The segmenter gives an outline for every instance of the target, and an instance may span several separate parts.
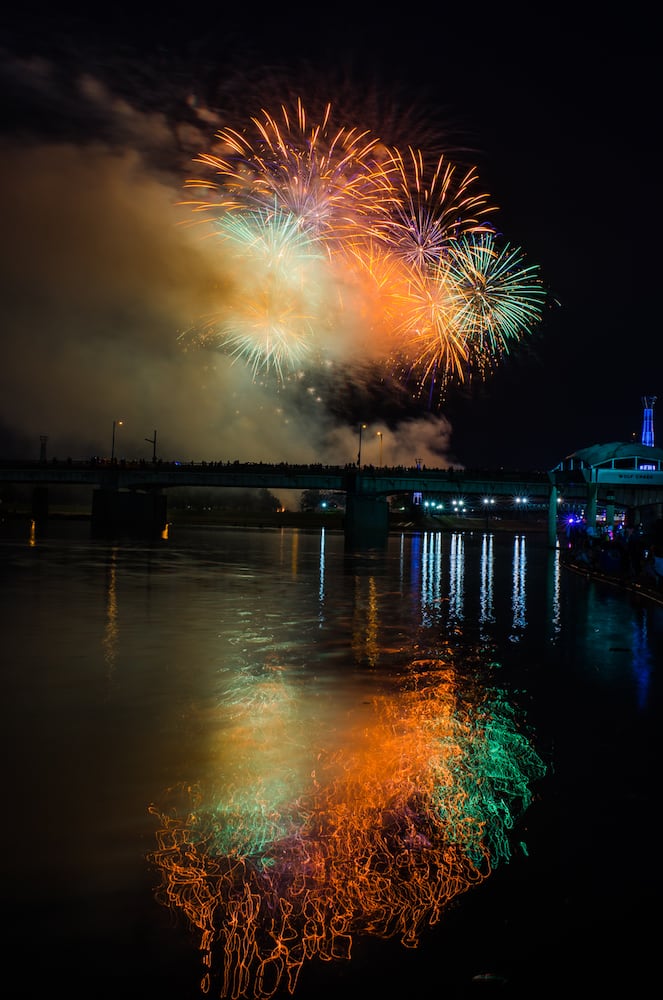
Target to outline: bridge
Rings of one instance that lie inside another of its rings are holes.
[[[506,496],[525,495],[547,498],[550,483],[547,472],[513,472],[504,470],[471,472],[460,469],[395,468],[364,466],[299,465],[287,463],[167,463],[125,462],[111,463],[100,461],[83,462],[55,460],[51,462],[0,462],[0,481],[46,486],[57,484],[119,490],[145,491],[164,490],[175,487],[228,487],[246,489],[335,491],[385,497],[400,493],[454,494]]]
[[[526,497],[529,504],[548,506],[548,537],[551,545],[556,545],[558,508],[560,501],[585,506],[588,523],[596,524],[598,507],[605,508],[607,520],[614,516],[615,507],[626,510],[636,522],[646,509],[658,518],[663,502],[663,449],[620,443],[581,450],[564,459],[555,469],[546,471],[478,470],[451,468],[302,465],[287,463],[199,463],[76,461],[0,461],[0,482],[30,485],[33,489],[33,511],[46,517],[48,506],[48,487],[58,485],[92,488],[92,521],[101,533],[131,528],[141,533],[160,533],[167,524],[167,491],[172,488],[220,488],[343,492],[346,496],[345,535],[349,544],[381,544],[388,532],[387,498],[401,494],[463,500],[482,504],[484,500]]]

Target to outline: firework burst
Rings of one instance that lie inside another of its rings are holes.
[[[276,209],[292,216],[307,234],[333,245],[341,239],[356,236],[365,230],[368,221],[386,213],[395,196],[390,175],[391,161],[379,139],[356,128],[333,128],[331,120],[331,105],[327,106],[320,123],[309,124],[305,108],[299,98],[293,110],[282,104],[279,118],[263,110],[260,117],[251,117],[249,128],[242,133],[228,127],[217,133],[218,154],[202,154],[197,161],[213,170],[217,180],[191,179],[187,187],[212,191],[212,196],[190,203],[195,211],[209,212]]]
[[[478,179],[475,169],[470,169],[460,176],[456,167],[441,155],[430,175],[426,169],[422,152],[409,147],[407,159],[397,149],[393,154],[393,169],[388,174],[397,178],[398,198],[392,205],[389,221],[376,220],[376,229],[389,244],[393,252],[400,256],[409,264],[423,269],[437,265],[451,242],[464,233],[485,231],[487,224],[482,218],[493,211],[486,193],[473,193]]]
[[[493,366],[540,321],[546,297],[537,265],[526,265],[522,251],[508,244],[499,249],[493,234],[483,233],[463,237],[450,245],[445,264],[446,277],[453,296],[453,325],[466,345],[466,351],[469,363],[482,373]]]
[[[448,243],[443,255],[435,265],[423,269],[412,267],[406,294],[395,297],[400,307],[399,316],[394,312],[392,328],[401,370],[407,381],[413,380],[418,386],[417,394],[442,399],[452,381],[461,383],[475,377],[484,378],[540,320],[546,297],[537,265],[526,265],[522,251],[507,244],[499,249],[494,233],[470,233]]]
[[[348,376],[366,360],[417,388],[416,395],[443,398],[449,384],[487,375],[541,318],[545,295],[536,265],[525,265],[522,251],[507,244],[500,249],[489,215],[494,211],[474,169],[460,170],[442,154],[428,170],[422,151],[408,146],[405,155],[366,130],[332,126],[331,104],[311,124],[300,98],[274,115],[264,110],[241,130],[228,127],[218,132],[216,150],[197,159],[213,171],[213,179],[193,179],[186,186],[201,192],[201,199],[184,203],[208,223],[234,276],[233,292],[225,296],[217,315],[206,321],[203,342],[247,363],[254,377],[273,373],[280,382],[297,370],[321,368],[332,360],[346,365]]]
[[[417,395],[422,395],[426,390],[431,400],[437,391],[440,396],[453,380],[462,381],[468,359],[467,344],[455,325],[455,294],[447,268],[439,265],[422,271],[417,267],[411,267],[405,295],[398,293],[392,298],[394,307],[392,328],[396,366],[408,382],[413,381],[418,386]]]
[[[324,317],[329,305],[325,298],[325,256],[320,245],[303,232],[294,216],[277,211],[260,210],[241,215],[235,212],[223,213],[214,221],[219,248],[224,260],[231,260],[232,291],[224,295],[223,307],[207,318],[199,333],[194,334],[198,341],[218,349],[236,360],[241,359],[250,367],[254,378],[272,373],[281,382],[300,368],[313,363],[323,342]]]

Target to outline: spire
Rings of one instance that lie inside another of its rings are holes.
[[[653,408],[657,398],[656,396],[646,396],[641,398],[644,409],[643,420],[642,439],[641,443],[645,446],[654,447],[654,441],[653,414]]]

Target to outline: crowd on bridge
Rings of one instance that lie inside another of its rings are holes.
[[[467,471],[462,467],[456,466],[428,468],[425,464],[386,466],[378,466],[363,463],[360,469],[355,462],[349,462],[344,465],[333,465],[316,462],[306,463],[275,462],[230,460],[212,460],[190,461],[173,460],[167,461],[159,458],[155,460],[116,458],[112,459],[99,456],[93,456],[85,460],[76,460],[69,457],[63,460],[52,458],[45,464],[53,466],[63,466],[75,468],[115,467],[128,470],[153,468],[164,469],[198,469],[208,471],[238,471],[245,470],[292,474],[323,473],[335,474],[361,471],[364,474],[388,475],[393,474],[404,475],[439,474],[444,471],[450,476]],[[44,466],[44,461],[34,462],[12,462],[11,465]]]

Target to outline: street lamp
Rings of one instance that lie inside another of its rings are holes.
[[[156,450],[157,432],[155,428],[153,438],[147,438],[144,440],[148,443],[152,444],[153,448],[152,462],[155,464],[157,459]]]
[[[527,497],[523,497],[517,496],[516,501],[517,509],[521,510],[524,517],[527,509],[528,499]]]
[[[378,430],[377,435],[379,439],[379,468],[382,468],[382,450],[383,436],[383,432],[379,431]]]
[[[115,455],[115,443],[116,427],[123,426],[123,420],[113,420],[112,429],[112,437],[111,460],[111,465],[114,461]]]
[[[366,429],[367,425],[363,423],[360,423],[359,428],[359,438],[358,457],[357,462],[358,468],[361,468],[361,459],[362,437],[362,433],[364,429]]]

